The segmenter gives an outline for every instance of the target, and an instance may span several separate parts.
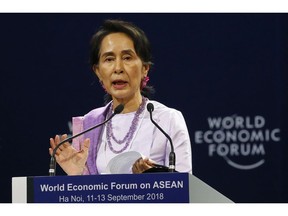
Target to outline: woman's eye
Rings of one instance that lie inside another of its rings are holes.
[[[123,59],[126,60],[130,60],[132,58],[129,54],[129,56],[123,56]]]
[[[104,59],[106,60],[104,61],[109,62],[113,61],[114,58],[112,57],[108,57]]]

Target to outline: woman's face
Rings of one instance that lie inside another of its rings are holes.
[[[94,70],[99,79],[103,84],[106,91],[115,99],[125,100],[138,99],[141,97],[140,90],[140,84],[143,77],[147,75],[150,66],[144,66],[140,58],[136,53],[133,42],[126,34],[122,33],[113,33],[104,37],[101,44],[99,56],[99,64],[96,66],[94,66]]]

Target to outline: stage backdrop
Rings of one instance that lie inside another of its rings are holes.
[[[287,66],[288,60],[288,14],[216,14],[203,14],[199,13],[171,14],[107,14],[103,13],[95,14],[38,14],[33,14],[0,14],[0,78],[1,82],[0,101],[1,120],[0,141],[0,161],[1,167],[0,190],[0,202],[11,202],[11,177],[16,176],[35,176],[48,175],[50,157],[48,153],[49,138],[61,133],[70,133],[71,120],[73,116],[83,115],[92,109],[103,104],[103,92],[88,64],[89,42],[92,35],[105,18],[119,18],[134,22],[145,30],[151,42],[155,65],[150,73],[150,83],[157,89],[154,99],[182,111],[188,125],[192,144],[193,156],[193,174],[235,202],[288,202],[288,171],[287,167],[288,143],[288,88]],[[64,175],[60,168],[56,171],[60,175]]]

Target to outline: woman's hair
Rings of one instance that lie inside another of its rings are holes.
[[[132,39],[136,53],[142,61],[144,65],[149,65],[150,67],[153,65],[152,61],[152,57],[150,43],[144,31],[130,22],[119,20],[105,20],[103,24],[99,29],[93,36],[91,40],[90,60],[90,64],[93,68],[93,65],[98,65],[100,56],[100,50],[102,41],[104,37],[112,33],[116,33],[120,32],[125,34]],[[150,98],[155,92],[154,87],[147,85],[141,89],[141,94],[146,97]],[[112,99],[110,94],[106,94],[104,98],[104,104],[108,103]]]

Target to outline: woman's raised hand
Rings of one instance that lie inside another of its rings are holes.
[[[66,175],[80,175],[83,173],[87,159],[88,155],[88,151],[90,146],[90,139],[86,138],[84,141],[81,145],[81,149],[78,151],[68,142],[63,143],[56,151],[55,156],[55,158],[60,167],[68,174]],[[54,139],[50,137],[50,145],[49,152],[51,156],[55,147],[61,142],[67,138],[67,134],[65,134],[60,136],[56,135]]]

